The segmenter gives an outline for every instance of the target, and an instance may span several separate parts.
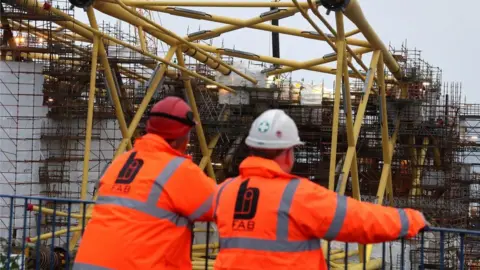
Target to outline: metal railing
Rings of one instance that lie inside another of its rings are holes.
[[[42,197],[33,197],[6,195],[0,194],[0,270],[7,269],[72,269],[75,253],[69,250],[71,236],[75,232],[83,232],[85,228],[81,225],[87,218],[86,214],[81,214],[81,209],[95,202],[88,201]],[[372,247],[366,247],[352,243],[328,242],[326,260],[330,269],[455,269],[466,270],[480,269],[480,231],[440,228],[429,228],[414,238],[408,240],[402,239],[394,242],[377,244]],[[212,269],[212,259],[205,255],[202,265],[194,264],[194,269]],[[211,249],[209,255],[215,255],[215,250]],[[367,253],[371,254],[367,260]]]

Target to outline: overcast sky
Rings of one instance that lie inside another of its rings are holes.
[[[432,65],[440,67],[443,71],[443,82],[459,81],[463,83],[463,93],[467,95],[469,102],[480,102],[480,95],[476,83],[479,70],[473,63],[480,63],[480,17],[478,13],[480,6],[480,0],[468,0],[457,3],[445,0],[359,0],[360,4],[367,19],[385,44],[400,47],[403,42],[407,41],[407,47],[421,49],[423,58]],[[271,34],[264,31],[249,29],[243,29],[225,34],[214,40],[214,46],[239,49],[262,55],[271,55]],[[324,42],[284,35],[281,35],[281,57],[301,61],[318,58],[333,51]],[[211,29],[223,25],[211,22],[194,20],[161,13],[154,13],[153,18],[162,25],[179,34],[185,35],[188,29],[192,32]],[[253,18],[267,10],[256,8],[196,8],[190,8],[214,14],[244,19]],[[330,86],[335,76],[305,71],[298,71],[293,74],[295,80],[303,78],[308,82],[319,82],[323,80]],[[313,29],[301,15],[297,15],[280,21],[280,25],[312,31]],[[82,10],[76,9],[76,15],[78,19],[87,22],[86,16]],[[346,22],[346,31],[355,29],[351,23]],[[334,16],[332,12],[327,19],[334,25]],[[320,21],[316,18],[315,22],[325,30]],[[98,19],[109,19],[99,14]],[[325,9],[320,8],[321,12],[325,15]],[[358,34],[354,37],[363,37]]]

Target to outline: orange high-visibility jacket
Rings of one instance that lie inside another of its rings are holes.
[[[363,202],[341,195],[301,178],[286,173],[273,161],[255,157],[249,157],[240,164],[240,176],[229,179],[218,186],[213,202],[214,212],[214,219],[217,225],[220,239],[220,250],[215,263],[215,270],[267,269],[310,270],[326,269],[326,264],[320,245],[320,239],[365,243],[377,243],[415,235],[427,224],[421,212],[410,209],[399,209]]]
[[[191,225],[193,221],[210,221],[212,216],[212,200],[216,185],[212,179],[207,177],[200,168],[187,157],[175,150],[161,137],[151,134],[147,134],[136,141],[134,148],[115,159],[101,179],[98,195],[91,218],[84,232],[75,261],[75,269],[191,269],[190,251],[191,245]]]

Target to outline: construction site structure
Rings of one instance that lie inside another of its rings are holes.
[[[480,104],[467,104],[461,83],[442,82],[442,70],[423,59],[420,51],[402,44],[400,48],[385,45],[368,24],[357,1],[251,2],[156,1],[152,2],[119,0],[69,1],[6,0],[1,2],[0,119],[0,194],[94,200],[99,179],[111,160],[131,147],[137,137],[144,133],[146,114],[154,103],[166,96],[180,96],[189,102],[199,123],[188,149],[194,161],[219,183],[229,177],[238,175],[238,164],[249,154],[244,142],[253,119],[267,109],[280,108],[294,119],[305,144],[296,150],[294,173],[335,191],[363,201],[421,210],[433,226],[479,230],[480,226]],[[75,212],[87,216],[67,223],[67,218],[58,214],[71,210],[72,204],[44,201],[40,206],[32,199],[26,224],[23,203],[16,203],[13,212],[13,240],[28,236],[31,243],[57,247],[57,253],[74,252],[81,235],[81,228],[92,212],[78,205],[73,206]],[[223,34],[243,28],[250,28],[329,43],[332,50],[322,57],[303,62],[262,55],[234,49],[213,47],[209,41]],[[408,261],[411,267],[417,267],[421,261],[434,267],[438,266],[441,240],[445,240],[444,262],[455,269],[460,242],[456,237],[447,238],[433,232],[428,234],[428,245],[421,254],[417,238],[407,242],[408,258],[397,258],[397,251],[389,262],[393,268]],[[223,27],[195,32],[183,37],[171,32],[153,19],[154,11],[181,17],[225,23]],[[291,73],[304,69],[335,76],[334,88],[294,80]],[[194,7],[251,7],[252,19],[244,20],[207,13]],[[470,237],[462,240],[467,267],[480,262],[480,238]],[[269,22],[292,16],[304,16],[315,31],[279,26]],[[368,269],[378,268],[378,246],[359,246],[358,263],[365,257]],[[9,201],[0,201],[0,238],[8,239]],[[198,224],[194,240],[206,249],[204,224]],[[99,11],[119,20],[116,24],[96,21],[95,15]],[[335,19],[336,26],[330,25],[318,11],[325,7]],[[75,19],[73,6],[88,15],[88,23]],[[347,31],[343,28],[346,17],[359,28]],[[193,256],[195,268],[205,261],[205,256]],[[74,234],[72,238],[64,237],[67,225]],[[51,215],[53,209],[57,214],[54,221]],[[323,21],[321,26],[313,20]]]

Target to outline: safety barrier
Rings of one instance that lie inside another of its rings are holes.
[[[75,253],[69,251],[71,235],[75,232],[83,232],[84,228],[81,224],[88,218],[81,210],[94,202],[77,200],[61,199],[42,197],[31,197],[4,195],[0,195],[0,270],[7,269],[71,269],[74,259]],[[350,243],[329,242],[325,247],[330,269],[441,269],[480,270],[480,231],[472,231],[456,229],[436,228],[430,228],[413,239],[406,240],[402,239],[394,242],[377,244],[372,247],[365,247]],[[208,241],[213,237],[205,237],[206,243],[194,245],[192,251],[193,269],[212,269],[218,245]],[[196,228],[196,234],[203,234],[210,230]]]

